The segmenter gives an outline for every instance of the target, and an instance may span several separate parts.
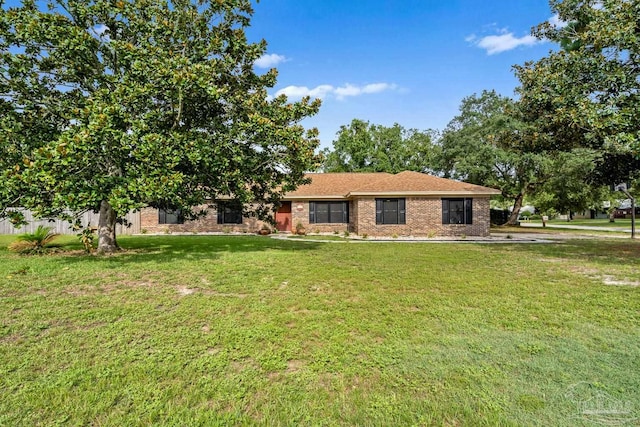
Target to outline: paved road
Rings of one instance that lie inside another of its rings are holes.
[[[561,224],[555,224],[547,224],[546,228],[569,229],[583,230],[598,231],[611,231],[616,232],[631,233],[631,229],[612,227],[590,226],[581,225]],[[520,222],[520,227],[543,228],[543,225],[540,223],[536,223]]]

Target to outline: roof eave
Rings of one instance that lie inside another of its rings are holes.
[[[309,199],[316,200],[345,200],[349,198],[342,195],[300,195],[290,196],[285,194],[282,198],[284,200],[311,200]]]
[[[347,198],[354,197],[377,196],[418,196],[422,197],[437,196],[485,196],[498,195],[502,193],[498,190],[488,189],[487,190],[477,191],[462,190],[436,191],[398,191],[388,192],[374,191],[358,192],[358,191],[347,194]]]

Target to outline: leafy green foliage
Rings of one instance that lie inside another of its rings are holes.
[[[372,124],[355,118],[350,124],[341,126],[337,139],[333,141],[333,149],[328,149],[323,150],[324,160],[323,169],[327,172],[385,172],[396,173],[407,170],[425,172],[433,169],[437,147],[434,143],[435,132],[412,129],[407,130],[398,124],[388,127]]]
[[[640,3],[626,0],[552,0],[551,7],[567,25],[559,28],[548,23],[540,24],[533,33],[537,36],[557,42],[562,46],[561,50],[555,51],[538,61],[514,67],[521,84],[519,90],[521,107],[527,121],[536,124],[540,137],[528,141],[532,149],[541,150],[568,150],[578,147],[592,148],[602,153],[597,169],[603,171],[599,178],[607,183],[625,181],[640,171],[640,94],[637,89],[640,78],[640,33],[639,29]]]
[[[272,204],[303,181],[304,172],[316,167],[317,130],[305,131],[299,121],[319,111],[319,101],[288,102],[285,96],[269,99],[266,90],[276,84],[276,69],[261,75],[254,73],[253,64],[266,50],[266,42],[248,43],[243,29],[249,25],[252,9],[250,0],[186,1],[139,0],[105,1],[55,0],[42,7],[34,1],[25,1],[22,7],[0,7],[0,205],[0,214],[20,223],[19,213],[10,209],[19,206],[31,209],[37,216],[58,217],[67,212],[101,211],[100,240],[115,246],[115,220],[129,211],[146,205],[178,209],[191,219],[201,213],[191,208],[208,200],[226,196],[235,198],[263,218],[270,214]]]
[[[549,154],[553,159],[552,171],[544,182],[531,196],[531,202],[539,211],[547,214],[552,212],[567,213],[592,209],[601,209],[603,201],[609,200],[612,196],[608,187],[591,183],[591,176],[595,171],[598,157],[594,150],[577,148],[569,152],[557,152]]]
[[[41,254],[46,252],[47,248],[60,234],[52,232],[52,228],[39,225],[33,233],[25,233],[18,236],[17,240],[9,245],[9,249],[15,252],[26,254]]]
[[[500,189],[504,200],[513,202],[513,211],[507,223],[514,224],[525,198],[531,197],[536,207],[545,210],[554,209],[560,212],[575,211],[591,207],[605,200],[605,189],[591,179],[601,155],[593,149],[578,148],[567,151],[543,150],[532,149],[531,143],[541,137],[536,124],[527,122],[520,109],[520,103],[499,95],[494,91],[484,91],[480,96],[473,95],[462,100],[460,114],[451,121],[443,133],[441,141],[442,148],[439,166],[442,173],[446,176]]]

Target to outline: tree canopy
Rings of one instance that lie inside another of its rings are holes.
[[[640,20],[640,2],[633,0],[551,0],[551,7],[567,25],[540,24],[533,32],[537,37],[557,42],[562,48],[537,61],[514,67],[521,84],[518,90],[523,118],[537,127],[538,133],[527,142],[533,150],[570,150],[579,146],[594,149],[602,154],[594,178],[611,183],[625,181],[637,174],[640,169]]]
[[[479,96],[474,94],[462,100],[459,114],[450,121],[442,134],[441,143],[442,150],[439,165],[440,172],[447,177],[500,189],[505,200],[514,204],[509,223],[515,223],[525,196],[533,191],[539,185],[549,166],[549,159],[542,153],[531,153],[523,151],[519,147],[529,131],[524,123],[518,118],[514,101],[493,91],[483,91]]]
[[[372,124],[355,118],[349,125],[342,125],[337,135],[337,139],[333,141],[333,149],[327,149],[323,150],[324,160],[323,169],[327,172],[352,172],[356,171],[397,173],[406,170],[426,172],[431,169],[434,163],[438,148],[434,143],[435,131],[419,131],[415,129],[406,129],[398,124],[389,127]]]
[[[585,184],[593,170],[598,155],[593,149],[581,148],[565,151],[530,150],[530,141],[538,137],[537,128],[523,120],[518,102],[498,94],[494,91],[484,91],[479,95],[472,95],[462,100],[460,114],[453,119],[442,134],[441,143],[440,172],[449,177],[477,184],[500,189],[504,200],[514,204],[507,224],[515,224],[526,197],[537,197],[545,202],[545,208],[553,208],[560,212],[582,209],[593,203],[594,194],[598,194],[597,187]]]
[[[244,34],[253,12],[250,0],[90,0],[52,0],[45,2],[25,0],[21,7],[9,8],[0,3],[0,215],[21,222],[15,207],[27,207],[43,218],[91,210],[100,212],[99,250],[116,250],[115,221],[129,211],[146,205],[178,209],[188,218],[200,214],[192,208],[213,198],[232,197],[252,208],[246,213],[267,216],[282,194],[303,182],[305,171],[315,168],[320,158],[313,153],[318,145],[317,130],[306,131],[298,122],[319,110],[319,101],[288,102],[285,96],[270,99],[265,92],[277,82],[275,68],[261,75],[254,72],[254,63],[266,50],[266,42],[250,43]]]

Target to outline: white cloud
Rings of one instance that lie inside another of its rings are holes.
[[[332,96],[341,101],[347,97],[359,96],[365,94],[372,94],[390,90],[396,90],[398,85],[386,83],[374,83],[361,86],[346,84],[339,87],[335,87],[331,85],[320,85],[311,89],[305,86],[289,86],[277,91],[274,96],[285,95],[289,98],[298,99],[307,96],[314,98],[319,98],[323,99]]]
[[[284,62],[288,59],[285,56],[276,54],[264,54],[259,58],[255,61],[255,65],[259,68],[270,68],[275,66],[280,63]]]
[[[341,87],[335,88],[334,92],[335,96],[339,99],[343,99],[350,96],[358,96],[364,94],[370,94],[379,93],[388,90],[395,90],[398,86],[394,84],[384,83],[373,83],[375,84],[370,84],[360,87],[351,84],[347,84]]]
[[[549,18],[548,22],[554,27],[560,29],[558,28],[563,28],[567,26],[567,22],[561,20],[558,14],[557,14]]]
[[[305,96],[309,96],[315,98],[324,98],[335,89],[330,85],[321,85],[311,89],[305,86],[288,86],[284,88],[277,91],[275,96],[285,95],[289,98],[299,99]]]
[[[531,35],[527,35],[520,37],[516,37],[514,33],[505,28],[503,29],[498,29],[495,24],[491,24],[492,32],[498,32],[496,34],[480,37],[475,34],[471,34],[465,38],[466,42],[486,50],[489,55],[492,55],[515,49],[522,46],[526,47],[533,46],[540,43],[543,43],[547,40],[540,40]],[[561,20],[558,13],[548,19],[549,24],[558,29],[565,27],[567,23]]]
[[[485,36],[476,42],[477,46],[486,50],[489,55],[495,54],[511,50],[521,46],[532,46],[540,42],[537,38],[531,35],[527,35],[519,38],[515,36],[510,32],[498,35]]]

